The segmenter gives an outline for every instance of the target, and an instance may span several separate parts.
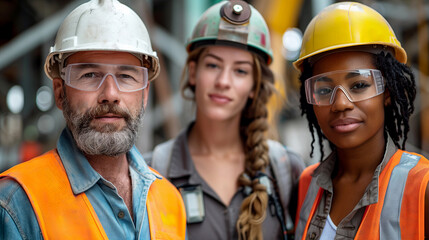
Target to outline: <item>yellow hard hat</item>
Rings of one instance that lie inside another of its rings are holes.
[[[311,20],[304,33],[302,46],[299,59],[293,63],[296,69],[302,70],[302,64],[304,60],[314,56],[334,50],[353,47],[375,47],[390,48],[395,58],[402,63],[406,63],[407,59],[406,53],[397,39],[394,32],[388,22],[377,12],[368,6],[354,2],[341,2],[328,6]]]

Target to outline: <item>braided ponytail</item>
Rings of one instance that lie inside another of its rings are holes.
[[[236,226],[238,231],[239,239],[262,239],[262,230],[261,226],[266,216],[266,212],[268,201],[268,196],[265,186],[261,184],[255,176],[260,172],[264,172],[266,168],[269,164],[268,147],[266,140],[266,133],[268,129],[268,124],[267,119],[268,111],[266,105],[273,91],[273,87],[274,77],[269,67],[254,54],[254,78],[256,83],[254,88],[255,94],[253,99],[249,99],[243,111],[240,127],[240,132],[244,143],[245,157],[245,170],[238,179],[239,184],[244,187],[248,186],[252,189],[252,193],[245,198],[241,206],[240,213]]]

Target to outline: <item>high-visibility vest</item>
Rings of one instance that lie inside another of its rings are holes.
[[[358,230],[354,239],[424,239],[425,194],[429,179],[429,161],[421,155],[398,150],[392,157],[381,172],[379,178],[379,187],[378,202],[367,206]],[[317,186],[316,182],[311,175],[318,165],[318,163],[307,168],[301,175],[299,185],[298,206],[296,220],[297,225],[295,235],[297,239],[306,239],[308,227],[316,211],[323,193],[323,189]]]
[[[25,191],[31,203],[37,218],[44,239],[108,239],[104,230],[94,210],[85,193],[74,195],[71,188],[67,175],[60,158],[56,150],[52,150],[43,155],[14,167],[1,174],[0,178],[10,177],[19,183]],[[147,198],[147,206],[151,239],[185,239],[186,225],[186,219],[184,205],[178,190],[164,178],[155,180],[150,187]]]

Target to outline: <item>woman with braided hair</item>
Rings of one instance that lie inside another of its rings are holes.
[[[267,120],[268,111],[266,105],[274,90],[274,77],[268,65],[272,60],[272,56],[267,25],[258,11],[243,1],[223,1],[209,8],[201,17],[195,28],[187,47],[188,53],[182,84],[182,95],[196,103],[196,119],[176,138],[157,146],[152,154],[151,165],[180,189],[187,211],[187,231],[189,239],[284,239],[286,235],[286,225],[291,229],[293,225],[288,207],[293,187],[304,166],[300,158],[276,141],[267,140],[267,131],[269,127]]]
[[[301,109],[308,119],[310,131],[313,137],[312,150],[316,133],[321,150],[322,161],[305,169],[300,178],[297,220],[295,239],[425,239],[429,237],[429,161],[421,155],[404,151],[409,129],[409,119],[414,109],[413,101],[416,95],[416,86],[412,70],[405,65],[407,56],[387,21],[376,11],[361,3],[342,2],[326,7],[309,24],[304,34],[300,58],[294,64],[301,72]],[[322,143],[323,139],[327,139],[332,151],[326,158]]]

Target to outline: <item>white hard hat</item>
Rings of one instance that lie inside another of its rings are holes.
[[[45,72],[50,79],[60,77],[59,70],[59,64],[63,64],[64,58],[75,52],[84,51],[113,51],[128,52],[136,56],[142,61],[145,59],[151,63],[148,73],[149,82],[158,76],[160,70],[158,57],[152,48],[148,32],[144,24],[140,18],[135,12],[125,5],[115,0],[92,0],[79,6],[70,13],[65,19],[59,29],[55,41],[55,45],[50,48],[50,52],[45,61]]]

